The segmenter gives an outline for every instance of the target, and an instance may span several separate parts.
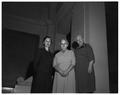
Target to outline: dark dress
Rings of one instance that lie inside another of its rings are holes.
[[[50,52],[46,51],[44,48],[40,48],[42,49],[39,49],[36,59],[35,59],[33,67],[34,67],[33,82],[32,81],[31,93],[51,93],[52,91],[52,70],[53,56]]]
[[[90,74],[88,73],[88,69],[89,63],[91,60],[95,60],[94,57],[93,51],[91,47],[89,46],[91,45],[85,44],[80,48],[79,47],[75,50],[76,62],[75,71],[76,85],[76,92],[79,93],[86,93],[95,91],[95,80],[94,67],[92,73]]]

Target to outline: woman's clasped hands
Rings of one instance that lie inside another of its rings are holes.
[[[69,74],[69,73],[66,69],[65,71],[61,70],[60,73],[61,76],[64,77],[68,76]]]

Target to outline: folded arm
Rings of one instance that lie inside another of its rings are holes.
[[[66,71],[64,71],[64,75],[66,75],[67,76],[72,69],[73,69],[75,65],[72,64],[71,63]]]
[[[60,64],[58,64],[54,66],[55,69],[58,73],[63,74],[64,71],[61,69],[59,67]]]
[[[64,73],[66,75],[68,75],[70,71],[74,68],[75,64],[75,56],[73,50],[71,53],[72,57],[71,55],[71,63],[68,68]]]
[[[63,70],[58,66],[61,64],[57,64],[57,60],[56,55],[53,62],[53,67],[55,68],[56,72],[60,73],[62,75],[63,74]]]

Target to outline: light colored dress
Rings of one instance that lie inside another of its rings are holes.
[[[68,76],[64,77],[62,76],[57,72],[55,72],[55,74],[53,86],[53,93],[74,93],[75,91],[75,75],[74,68],[69,72]],[[71,64],[75,65],[75,56],[73,51],[71,50],[66,50],[63,54],[61,51],[56,54],[54,59],[53,68],[54,66],[59,64],[59,67],[63,70],[69,69],[68,68],[70,65]]]

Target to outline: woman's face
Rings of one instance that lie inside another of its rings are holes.
[[[62,39],[61,42],[61,48],[62,50],[66,50],[68,46],[68,42],[66,40]]]
[[[83,40],[81,36],[77,36],[77,42],[81,47],[83,44]]]
[[[51,43],[51,39],[50,38],[46,38],[44,42],[45,46],[46,47],[50,47]]]

